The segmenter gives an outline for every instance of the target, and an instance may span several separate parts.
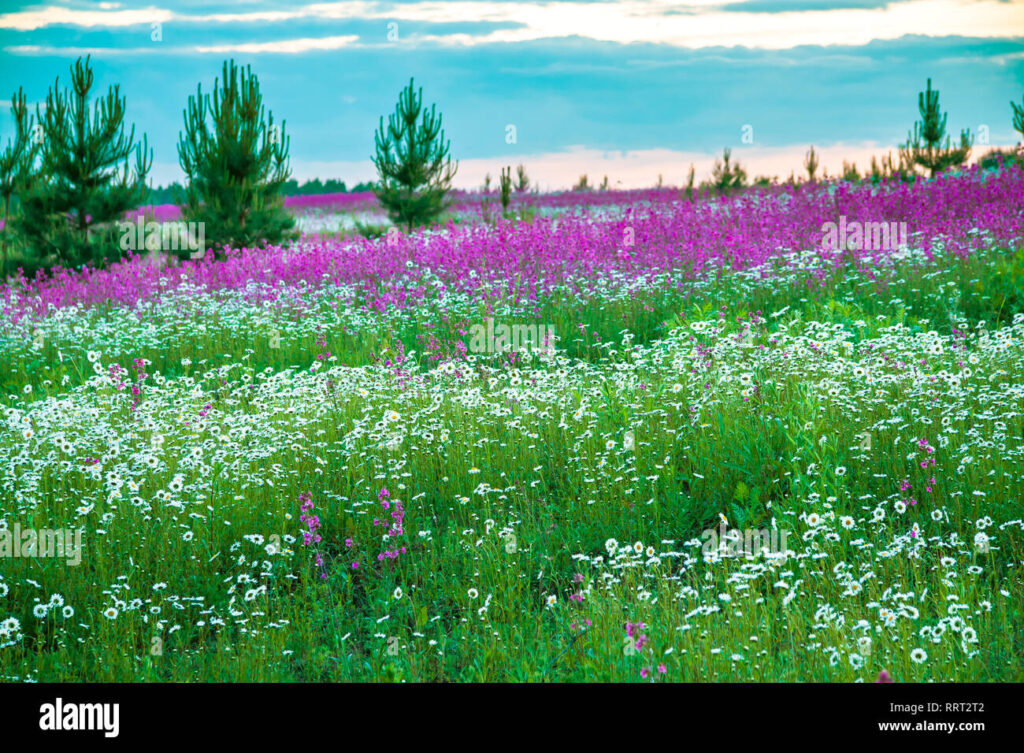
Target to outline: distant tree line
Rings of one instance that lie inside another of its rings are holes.
[[[375,184],[371,182],[359,182],[349,189],[344,180],[330,179],[323,181],[317,178],[300,183],[294,179],[287,180],[283,185],[283,192],[285,196],[295,196],[318,195],[341,193],[360,193],[373,191]],[[176,198],[184,191],[184,186],[177,182],[173,182],[165,186],[147,187],[143,204],[157,205],[174,203]]]

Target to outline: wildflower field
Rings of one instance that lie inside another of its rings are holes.
[[[1024,170],[968,170],[914,183],[830,183],[747,191],[696,203],[671,190],[627,197],[614,207],[590,212],[584,202],[523,220],[494,218],[376,239],[305,236],[292,244],[158,268],[135,258],[102,270],[66,271],[0,286],[0,681],[874,681],[883,670],[898,681],[1021,681],[1024,637]],[[906,239],[822,248],[824,224],[905,223]]]

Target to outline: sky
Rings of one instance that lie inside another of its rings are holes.
[[[1012,127],[1010,100],[1024,101],[1024,0],[631,0],[596,2],[577,0],[434,0],[311,2],[304,0],[127,0],[116,2],[0,0],[0,145],[14,131],[7,98],[22,85],[29,103],[43,102],[56,77],[66,86],[69,67],[78,55],[91,55],[98,92],[116,83],[127,100],[127,118],[155,149],[151,182],[160,185],[183,178],[176,155],[184,108],[200,83],[207,92],[229,57],[257,72],[266,107],[286,123],[294,178],[344,179],[349,185],[373,178],[373,133],[381,116],[393,111],[398,92],[413,77],[428,103],[436,103],[459,168],[455,185],[475,188],[504,165],[522,164],[543,189],[569,188],[583,174],[623,188],[682,183],[692,163],[700,180],[727,146],[750,174],[788,178],[812,143],[832,174],[847,159],[866,169],[871,156],[894,152],[917,117],[917,94],[930,76],[953,133],[969,127],[976,137],[974,155],[1021,140]]]

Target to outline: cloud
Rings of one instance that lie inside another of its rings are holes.
[[[751,13],[776,13],[858,9],[875,9],[884,8],[898,2],[905,2],[909,0],[740,0],[721,7],[724,11]]]
[[[742,46],[766,49],[785,49],[808,44],[833,45],[865,44],[877,39],[894,39],[912,33],[934,36],[961,34],[985,39],[1023,33],[1021,4],[995,0],[905,0],[901,2],[820,1],[755,3],[681,2],[674,0],[623,0],[614,3],[544,2],[540,0],[418,0],[402,3],[387,3],[368,0],[349,0],[296,6],[281,10],[264,9],[206,13],[182,13],[161,8],[93,10],[56,7],[18,11],[0,16],[0,28],[24,32],[53,26],[118,27],[155,23],[223,26],[227,30],[258,23],[280,27],[280,51],[309,49],[307,40],[288,37],[288,23],[303,20],[378,20],[403,24],[501,23],[508,27],[479,33],[420,34],[407,37],[410,43],[451,46],[471,46],[576,37],[624,44],[650,42],[692,49],[720,46]],[[8,47],[15,52],[27,50],[32,44]],[[237,45],[253,41],[233,39],[222,44]]]
[[[38,9],[0,14],[0,29],[10,29],[18,31],[29,31],[51,26],[65,25],[83,27],[122,27],[170,21],[176,14],[168,9],[152,8],[133,10],[106,10],[99,6],[100,10],[85,10],[48,6]]]
[[[343,35],[339,36],[316,38],[308,38],[256,43],[232,43],[206,46],[198,45],[193,48],[197,53],[246,53],[250,54],[269,53],[279,53],[292,54],[313,51],[335,50],[354,45],[360,38],[356,35]]]
[[[353,182],[367,166],[379,117],[392,112],[398,91],[413,75],[429,103],[436,103],[464,175],[497,173],[501,166],[550,155],[566,174],[585,172],[644,183],[687,169],[690,160],[705,165],[727,145],[744,154],[743,127],[752,126],[757,148],[804,150],[810,142],[825,153],[836,144],[860,164],[857,144],[894,145],[904,139],[917,114],[917,96],[929,76],[940,91],[950,130],[987,128],[994,144],[1014,139],[1008,100],[1019,100],[1024,73],[1024,38],[1017,24],[1007,24],[1003,38],[916,34],[849,45],[809,44],[776,49],[725,44],[692,48],[655,41],[630,42],[591,39],[577,23],[559,28],[558,36],[498,43],[499,35],[531,37],[552,18],[526,16],[515,22],[500,20],[514,4],[415,0],[402,4],[357,3],[382,17],[337,19],[310,16],[305,3],[274,0],[278,12],[303,13],[304,19],[285,22],[165,23],[162,43],[151,42],[149,26],[105,28],[54,26],[29,32],[0,29],[0,46],[17,47],[19,55],[0,53],[0,96],[23,85],[28,98],[42,99],[58,74],[65,86],[68,66],[76,54],[93,53],[97,93],[116,83],[127,100],[127,116],[173,172],[182,109],[200,81],[206,89],[220,72],[220,57],[234,57],[258,73],[265,102],[277,120],[287,119],[294,166],[330,160],[340,171],[319,173]],[[269,12],[275,9],[264,0],[206,10],[198,0],[186,9],[174,6],[179,15]],[[525,3],[540,14],[553,5],[587,15],[612,12],[607,4]],[[573,144],[607,155],[589,168],[568,151]],[[400,12],[436,20],[398,20],[399,42],[387,44],[387,24]],[[9,113],[0,107],[0,141],[13,130]],[[774,19],[784,15],[732,13],[730,19]],[[756,156],[751,171],[766,172],[776,169]],[[518,143],[505,143],[507,125],[517,126]],[[676,7],[668,2],[642,3],[646,11]],[[920,6],[923,0],[909,0],[889,8]],[[665,149],[663,169],[657,169],[657,149]],[[637,0],[623,0],[619,7],[641,7]],[[487,5],[493,13],[459,8]],[[124,11],[145,0],[124,0]],[[338,13],[339,4],[332,3],[322,13]]]

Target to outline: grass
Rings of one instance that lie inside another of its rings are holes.
[[[992,248],[967,260],[908,257],[883,270],[846,267],[822,276],[796,266],[640,283],[614,281],[587,299],[554,293],[527,309],[510,303],[491,312],[457,295],[386,314],[359,309],[357,290],[329,286],[272,310],[236,294],[182,291],[138,313],[113,308],[71,312],[0,331],[6,413],[0,440],[0,492],[7,526],[82,530],[82,564],[44,557],[9,558],[0,573],[0,678],[47,681],[453,681],[872,681],[883,668],[899,680],[1019,681],[1024,625],[1022,466],[1024,347],[1022,251]],[[487,317],[549,323],[561,336],[557,354],[475,354],[471,360],[449,359],[464,328]],[[786,549],[746,557],[703,546],[724,519],[729,529],[787,531]],[[310,493],[322,541],[304,545],[299,494]],[[139,401],[108,377],[114,362],[135,382],[134,358],[145,364]],[[402,532],[383,539],[397,501],[403,505]]]

